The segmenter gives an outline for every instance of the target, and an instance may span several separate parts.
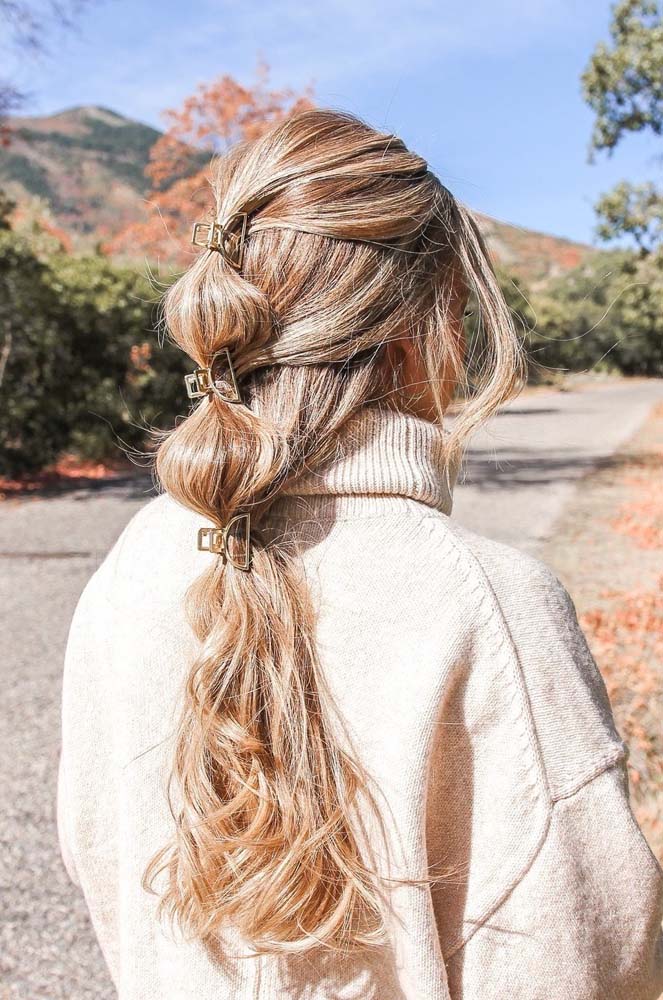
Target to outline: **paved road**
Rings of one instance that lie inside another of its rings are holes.
[[[663,400],[663,380],[643,382],[621,382],[595,383],[581,390],[566,392],[537,392],[524,396],[502,411],[474,441],[469,456],[464,482],[455,493],[454,516],[471,529],[535,554],[551,536],[556,518],[571,499],[580,479],[595,465],[609,458],[638,428],[654,405]]]
[[[54,819],[54,793],[59,731],[59,689],[62,657],[69,620],[81,588],[127,520],[146,500],[150,484],[135,482],[76,492],[54,498],[3,504],[0,508],[0,599],[2,603],[2,696],[0,703],[0,892],[3,902],[0,918],[0,1000],[110,1000],[114,995],[90,930],[83,904],[68,883],[57,854]],[[573,393],[539,393],[523,398],[498,417],[473,445],[466,480],[457,491],[456,517],[471,528],[535,552],[551,533],[557,516],[571,498],[580,478],[595,463],[609,456],[639,425],[656,402],[663,400],[663,382],[613,384]]]

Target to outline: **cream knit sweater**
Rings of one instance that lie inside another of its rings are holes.
[[[629,808],[624,746],[616,732],[604,688],[565,592],[546,566],[516,551],[466,532],[449,519],[452,498],[442,469],[444,437],[439,428],[416,417],[366,410],[346,427],[336,457],[326,473],[312,476],[276,506],[269,530],[295,532],[319,609],[319,646],[330,690],[356,754],[376,783],[389,849],[376,848],[384,874],[419,876],[429,867],[448,874],[433,888],[401,885],[392,891],[389,947],[373,955],[308,954],[300,958],[257,958],[230,930],[216,958],[195,942],[184,942],[154,919],[155,901],[139,885],[148,858],[170,837],[171,821],[164,792],[180,689],[196,645],[183,613],[183,593],[213,556],[196,551],[196,533],[203,520],[162,495],[134,517],[83,593],[72,625],[65,666],[59,821],[62,849],[70,874],[81,886],[121,1000],[558,1000],[655,1000],[663,988],[661,941],[662,877]]]

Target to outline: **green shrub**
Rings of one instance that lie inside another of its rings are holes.
[[[48,268],[34,257],[28,246],[6,229],[0,232],[0,474],[7,475],[38,469],[54,459],[68,443],[71,424],[71,404],[63,391],[72,362],[70,330],[61,324],[57,299],[50,285]]]
[[[186,407],[182,375],[191,364],[170,342],[160,347],[155,329],[155,294],[145,279],[128,270],[116,268],[102,257],[74,258],[63,254],[41,262],[23,240],[10,231],[0,231],[0,358],[6,358],[0,392],[0,475],[14,475],[41,469],[67,450],[98,460],[120,457],[123,447],[142,449],[148,440],[147,426],[168,428]]]
[[[160,344],[156,330],[156,295],[145,278],[100,256],[74,257],[61,253],[47,258],[16,233],[0,225],[0,475],[7,476],[40,470],[66,450],[97,461],[120,457],[124,449],[141,451],[150,445],[150,428],[167,429],[188,409],[182,378],[192,362],[170,343]],[[502,288],[524,336],[532,361],[532,379],[543,379],[557,372],[608,368],[630,374],[663,376],[663,258],[652,254],[643,260],[629,250],[597,254],[534,297],[512,277],[501,277]],[[481,330],[470,316],[467,330],[471,353],[481,352]]]
[[[72,425],[70,449],[84,457],[102,459],[117,457],[121,446],[141,450],[146,443],[148,427],[169,428],[179,413],[186,412],[186,399],[182,377],[192,364],[168,340],[161,346],[156,331],[157,313],[155,292],[144,278],[129,269],[116,267],[103,257],[74,258],[63,255],[51,261],[51,286],[56,293],[62,310],[62,321],[70,324],[73,355],[76,360],[78,393],[77,416]]]
[[[528,336],[528,345],[532,359],[544,372],[567,371],[609,370],[629,375],[663,376],[663,258],[653,255],[643,259],[631,251],[621,250],[596,254],[585,263],[554,282],[534,300],[536,321]]]

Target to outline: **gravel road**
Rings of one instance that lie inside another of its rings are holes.
[[[59,733],[59,699],[61,664],[68,626],[79,592],[131,515],[147,500],[150,485],[143,480],[120,482],[46,498],[4,502],[0,507],[0,595],[2,602],[2,697],[0,704],[0,886],[3,903],[0,919],[0,1000],[108,1000],[114,996],[80,898],[70,885],[59,860],[55,830],[54,795]],[[663,382],[609,382],[569,393],[538,392],[523,397],[498,416],[476,441],[470,455],[465,480],[457,489],[455,515],[467,527],[536,553],[552,535],[556,518],[570,504],[581,477],[613,453],[636,430],[656,403],[663,400]]]

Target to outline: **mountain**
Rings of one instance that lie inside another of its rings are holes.
[[[11,136],[9,146],[0,149],[0,185],[19,204],[36,197],[48,204],[55,222],[72,237],[74,247],[80,250],[91,249],[97,241],[115,233],[129,221],[144,216],[144,199],[150,188],[144,173],[150,149],[161,133],[156,129],[101,107],[87,106],[69,109],[50,116],[13,118],[10,122]],[[503,268],[520,277],[529,285],[537,285],[574,267],[594,251],[590,246],[506,224],[479,214],[479,222],[494,255]]]
[[[103,108],[91,106],[74,108],[46,117],[18,117],[10,119],[10,144],[0,151],[0,184],[19,205],[32,196],[46,201],[57,224],[74,237],[74,245],[81,249],[89,249],[97,240],[110,234],[135,217],[150,186],[144,174],[150,149],[161,133],[157,130]]]
[[[493,256],[504,270],[521,278],[529,287],[536,287],[550,279],[556,277],[577,266],[597,251],[590,245],[516,226],[476,213],[477,220]]]

